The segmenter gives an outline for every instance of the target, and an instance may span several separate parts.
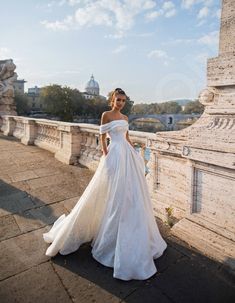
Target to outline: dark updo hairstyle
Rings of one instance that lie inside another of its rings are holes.
[[[108,100],[108,105],[112,107],[113,107],[114,102],[114,98],[118,95],[120,94],[121,95],[125,95],[126,97],[126,93],[120,88],[116,88],[110,95],[109,99]]]

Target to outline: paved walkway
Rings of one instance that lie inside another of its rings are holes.
[[[120,302],[189,303],[207,303],[214,302],[229,303],[235,302],[235,278],[226,268],[202,255],[183,242],[171,235],[170,229],[159,220],[157,220],[161,233],[168,243],[168,247],[163,256],[155,261],[158,271],[152,278],[144,281],[131,280],[127,282],[112,278],[113,270],[98,263],[91,255],[91,248],[89,243],[84,244],[74,253],[64,256],[59,254],[51,259],[44,255],[48,244],[43,241],[42,233],[49,230],[53,222],[63,213],[68,214],[78,200],[92,176],[92,172],[81,166],[71,166],[63,164],[55,160],[53,154],[34,146],[24,146],[16,139],[12,137],[5,137],[0,132],[0,252],[1,256],[0,267],[0,302],[18,302],[23,303],[32,302],[59,303],[76,302],[81,303],[98,302],[107,303]]]

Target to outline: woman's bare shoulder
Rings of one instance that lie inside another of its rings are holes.
[[[111,111],[104,111],[102,114],[102,116],[105,116],[110,115]]]
[[[124,119],[128,121],[128,116],[127,116],[123,114]]]
[[[101,116],[101,124],[103,124],[108,123],[110,119],[109,120],[110,114],[110,112],[108,111],[104,111]]]
[[[113,120],[113,113],[110,111],[105,111],[102,113],[101,120],[101,124],[107,123]],[[124,120],[125,119],[128,123],[128,116],[127,116],[123,114],[121,114]]]

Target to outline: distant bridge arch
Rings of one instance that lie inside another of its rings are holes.
[[[180,121],[195,118],[197,118],[201,116],[200,114],[133,114],[129,115],[129,121],[130,123],[134,121],[135,120],[144,118],[149,119],[151,118],[159,121],[164,125],[167,130],[171,130],[174,129],[176,123]]]

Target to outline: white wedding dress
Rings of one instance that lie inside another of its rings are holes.
[[[132,146],[126,139],[126,135],[129,125],[127,121],[121,119],[109,122],[100,126],[100,134],[107,132],[112,141],[108,146],[108,155],[102,155],[97,169],[90,182],[74,207],[68,215],[63,214],[55,221],[52,227],[48,232],[43,234],[43,237],[46,242],[51,244],[46,251],[46,256],[55,256],[58,252],[63,255],[71,253],[77,250],[82,243],[91,241],[92,253],[93,257],[99,262],[104,265],[113,268],[113,277],[128,281],[132,279],[143,280],[148,278],[157,272],[154,260],[162,255],[167,246],[159,231],[157,224],[154,217],[152,205],[145,177],[145,166],[144,159]]]

